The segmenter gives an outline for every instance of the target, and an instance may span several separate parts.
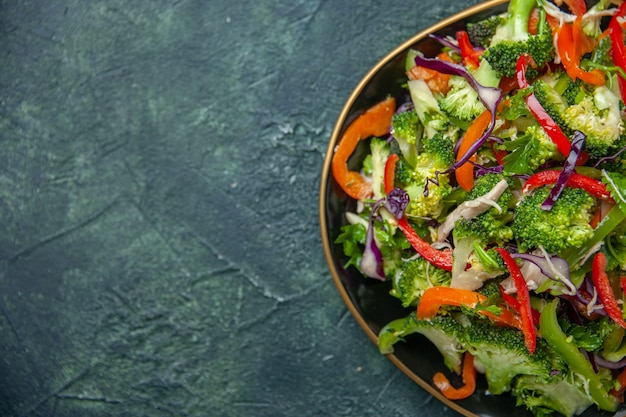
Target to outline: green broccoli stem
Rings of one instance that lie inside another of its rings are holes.
[[[511,0],[508,7],[507,20],[505,24],[506,29],[509,31],[510,36],[509,40],[524,40],[528,35],[528,23],[533,10],[537,5],[537,0]]]
[[[620,209],[618,205],[615,205],[606,215],[600,224],[595,230],[591,238],[585,242],[585,244],[579,248],[572,247],[565,250],[561,255],[568,263],[572,267],[577,266],[580,261],[585,258],[588,252],[601,242],[619,225],[626,219],[626,214]]]
[[[561,355],[570,368],[588,381],[587,389],[590,396],[600,409],[611,411],[615,411],[617,407],[617,400],[609,394],[608,390],[604,387],[600,378],[594,371],[591,364],[579,349],[563,331],[558,322],[557,313],[558,299],[554,299],[553,301],[545,306],[540,316],[540,331],[542,336],[557,353]]]

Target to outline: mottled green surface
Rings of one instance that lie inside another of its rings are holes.
[[[343,304],[328,274],[321,247],[317,210],[319,175],[328,137],[345,99],[368,68],[403,40],[445,16],[478,2],[470,0],[380,1],[264,0],[164,1],[0,0],[0,335],[0,416],[456,416],[425,393],[376,351]]]

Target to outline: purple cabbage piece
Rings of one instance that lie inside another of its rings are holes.
[[[382,254],[376,243],[374,236],[374,219],[380,207],[384,202],[384,198],[374,203],[374,204],[370,213],[369,222],[367,229],[365,246],[359,266],[361,271],[365,276],[383,281],[386,279],[383,266],[383,259]]]
[[[398,219],[402,218],[410,199],[406,191],[399,188],[394,188],[386,197],[374,203],[369,218],[369,222],[367,230],[365,246],[359,266],[363,274],[369,277],[383,281],[386,279],[383,262],[383,257],[381,252],[376,243],[374,236],[374,220],[381,206],[387,209],[392,215]]]
[[[455,40],[451,40],[450,38],[435,34],[430,34],[429,37],[435,40],[443,46],[448,48],[458,53],[460,53],[460,48],[457,41]]]
[[[401,219],[408,204],[410,200],[408,193],[404,190],[399,188],[394,188],[387,196],[384,200],[384,207],[397,219]]]
[[[565,187],[568,180],[575,169],[576,163],[586,141],[586,137],[581,131],[576,131],[573,136],[569,154],[560,173],[556,183],[543,203],[541,208],[548,211],[551,210]]]
[[[554,256],[550,256],[548,261],[543,255],[536,255],[525,253],[514,253],[511,257],[522,259],[533,263],[540,269],[541,273],[553,280],[557,281],[561,281],[561,277],[570,280],[570,267],[566,260],[560,257]],[[555,275],[555,270],[560,276]]]

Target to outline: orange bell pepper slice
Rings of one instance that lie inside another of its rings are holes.
[[[480,138],[491,122],[491,112],[485,110],[476,118],[468,128],[461,140],[457,154],[457,161],[463,156],[476,140]],[[474,166],[472,162],[475,162],[477,156],[473,155],[468,162],[466,162],[455,170],[455,175],[458,185],[466,191],[470,191],[474,184]]]
[[[465,306],[471,308],[475,308],[480,304],[486,301],[487,297],[477,292],[458,288],[435,286],[425,290],[420,300],[416,313],[418,319],[422,320],[431,318],[436,316],[441,306],[445,305],[458,306]],[[491,311],[479,308],[478,313],[491,319],[494,323],[516,328],[521,330],[522,326],[518,317],[513,314],[507,309],[503,308],[500,314],[496,314]]]
[[[594,41],[585,34],[582,29],[582,21],[579,16],[572,24],[564,23],[557,29],[556,42],[557,49],[563,65],[568,75],[573,79],[579,79],[593,85],[605,85],[605,78],[603,72],[597,68],[590,71],[583,70],[580,66],[580,60],[584,54],[593,50]]]
[[[370,183],[366,181],[359,172],[349,170],[348,165],[348,161],[360,141],[369,137],[376,136],[381,136],[387,133],[391,124],[391,120],[395,110],[395,100],[392,96],[371,107],[364,113],[356,118],[347,128],[340,139],[332,159],[331,164],[332,175],[339,185],[346,193],[349,196],[355,199],[360,200],[367,198],[372,194],[372,188]]]
[[[475,392],[476,386],[476,369],[474,366],[474,357],[469,352],[465,352],[463,360],[462,376],[463,386],[457,388],[452,385],[447,377],[441,372],[437,372],[433,377],[433,383],[447,399],[454,400],[460,400],[470,397]]]

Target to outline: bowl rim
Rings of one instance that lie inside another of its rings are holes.
[[[431,34],[439,31],[457,22],[506,3],[509,0],[487,0],[458,12],[443,19],[410,37],[389,52],[372,67],[358,83],[349,96],[342,109],[331,133],[323,164],[319,192],[319,219],[322,242],[325,258],[333,280],[341,297],[352,315],[365,333],[374,344],[378,345],[378,337],[359,313],[342,282],[334,262],[326,226],[327,222],[326,209],[327,202],[326,198],[327,186],[330,179],[330,169],[333,153],[341,132],[346,126],[347,117],[360,94],[372,79],[382,68],[408,49]],[[385,355],[395,366],[427,392],[450,408],[466,417],[480,417],[455,402],[444,397],[441,392],[416,374],[394,354],[390,353]]]

